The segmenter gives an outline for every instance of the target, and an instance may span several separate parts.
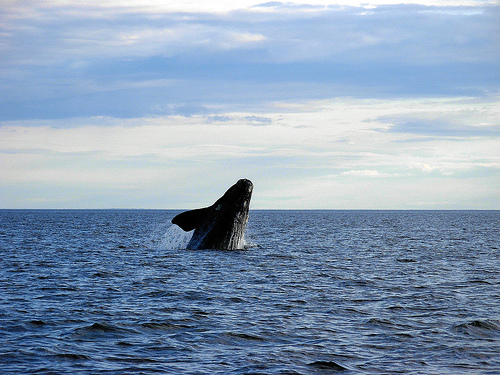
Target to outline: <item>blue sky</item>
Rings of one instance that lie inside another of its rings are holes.
[[[103,1],[96,4],[68,0],[34,1],[2,1],[0,13],[0,208],[190,208],[210,204],[240,177],[250,178],[255,184],[252,208],[425,209],[500,209],[500,5],[486,1],[419,1],[406,4],[397,2],[306,1],[302,3],[235,1]]]

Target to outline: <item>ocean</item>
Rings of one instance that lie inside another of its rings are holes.
[[[184,250],[190,237],[169,222],[180,210],[0,210],[0,374],[399,374],[500,374],[500,211],[283,211],[251,210],[246,236],[246,249],[234,251]]]

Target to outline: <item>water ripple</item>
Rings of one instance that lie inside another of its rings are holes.
[[[500,372],[500,259],[498,251],[500,215],[499,211],[251,211],[246,250],[232,252],[216,251],[186,251],[181,248],[190,239],[169,224],[176,211],[117,211],[0,211],[0,367],[4,373],[81,374],[165,373],[180,374],[456,374],[492,374]]]

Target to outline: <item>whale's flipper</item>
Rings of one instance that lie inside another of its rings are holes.
[[[196,209],[184,212],[176,216],[172,221],[172,223],[177,225],[185,231],[187,232],[192,230],[198,227],[202,224],[206,217],[209,213],[210,207]]]

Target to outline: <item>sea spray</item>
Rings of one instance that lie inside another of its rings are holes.
[[[163,250],[168,250],[185,249],[188,243],[192,236],[193,231],[186,232],[182,230],[179,226],[175,225],[171,225],[161,237],[158,243],[158,249]]]

